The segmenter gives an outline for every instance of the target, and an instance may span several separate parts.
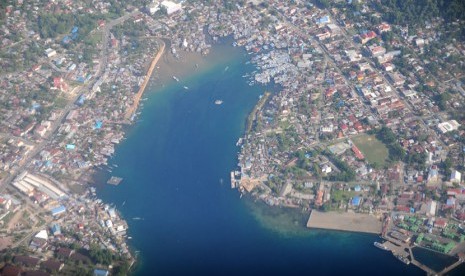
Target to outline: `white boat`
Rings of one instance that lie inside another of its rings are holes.
[[[386,246],[381,243],[377,242],[374,242],[374,246],[375,246],[380,249],[389,251],[389,250]]]
[[[396,258],[401,261],[405,264],[408,265],[410,264],[410,260],[407,258],[403,256],[399,255],[395,255]]]
[[[172,76],[172,78],[178,82],[179,82],[179,80],[176,76]]]
[[[215,103],[216,105],[220,105],[224,102],[221,100],[216,100]]]
[[[190,89],[186,86],[182,87],[186,90]]]

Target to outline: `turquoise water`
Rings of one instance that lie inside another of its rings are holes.
[[[135,275],[228,275],[249,274],[294,275],[300,274],[323,275],[359,274],[364,275],[424,275],[419,269],[402,264],[389,253],[373,247],[376,236],[363,234],[308,230],[303,227],[306,215],[277,209],[271,212],[259,204],[239,198],[238,192],[229,188],[229,171],[235,168],[237,152],[236,141],[243,133],[246,117],[265,88],[248,86],[242,75],[255,69],[245,64],[248,57],[239,49],[226,46],[217,46],[207,60],[210,65],[191,70],[189,78],[185,77],[178,84],[165,76],[164,86],[155,84],[149,88],[140,121],[128,131],[127,139],[117,149],[117,153],[110,163],[119,165],[112,173],[125,179],[118,187],[102,184],[108,175],[102,174],[98,176],[98,194],[104,201],[115,204],[129,222],[132,247],[139,251],[139,263]],[[224,101],[223,105],[214,105],[216,98]],[[138,216],[142,220],[132,220]]]

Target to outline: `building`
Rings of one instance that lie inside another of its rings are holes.
[[[102,269],[95,269],[94,272],[94,274],[92,275],[97,276],[107,276],[109,275],[109,271]]]
[[[165,11],[167,15],[170,15],[177,12],[182,10],[182,6],[181,4],[170,1],[163,1],[162,3],[161,1],[161,6],[164,11]]]
[[[437,126],[440,132],[444,134],[448,132],[457,130],[460,126],[460,124],[455,120],[449,120],[451,121],[442,122],[444,123],[439,123]]]
[[[57,54],[56,50],[49,48],[45,50],[45,55],[50,58],[51,57],[55,56]]]
[[[147,10],[150,15],[154,15],[156,12],[160,10],[160,3],[157,1],[155,1],[153,2],[147,6]]]
[[[353,198],[351,202],[352,205],[355,206],[359,206],[361,202],[361,198],[357,196]]]
[[[30,244],[30,248],[37,250],[43,248],[46,244],[48,239],[48,235],[46,230],[41,230],[35,235]]]
[[[59,225],[55,223],[55,225],[54,223],[51,227],[51,231],[54,236],[60,235],[61,233],[61,229]]]
[[[455,170],[451,173],[450,181],[454,183],[460,183],[461,181],[461,173],[459,171]]]
[[[431,216],[434,217],[436,213],[437,206],[437,202],[435,201],[430,201],[427,206],[427,210],[426,214],[427,216]]]
[[[66,210],[66,208],[62,205],[61,205],[57,207],[52,209],[51,212],[52,216],[57,216],[65,212]]]
[[[52,260],[54,259],[50,259],[46,261],[41,263],[41,267],[49,272],[54,273],[58,272],[62,270],[64,266],[64,264],[58,261]]]

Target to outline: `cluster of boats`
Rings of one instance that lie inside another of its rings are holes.
[[[394,255],[397,259],[401,261],[405,264],[408,265],[410,264],[410,260],[406,257],[399,254],[394,254]],[[378,248],[383,250],[390,251],[390,249],[386,246],[383,244],[378,242],[374,242],[374,246]]]

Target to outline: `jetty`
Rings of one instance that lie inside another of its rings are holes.
[[[125,116],[125,121],[129,123],[131,120],[137,109],[145,89],[156,66],[156,65],[163,54],[165,49],[165,43],[163,40],[159,40],[160,42],[160,48],[151,63],[144,80],[134,98],[133,104],[127,109]]]

